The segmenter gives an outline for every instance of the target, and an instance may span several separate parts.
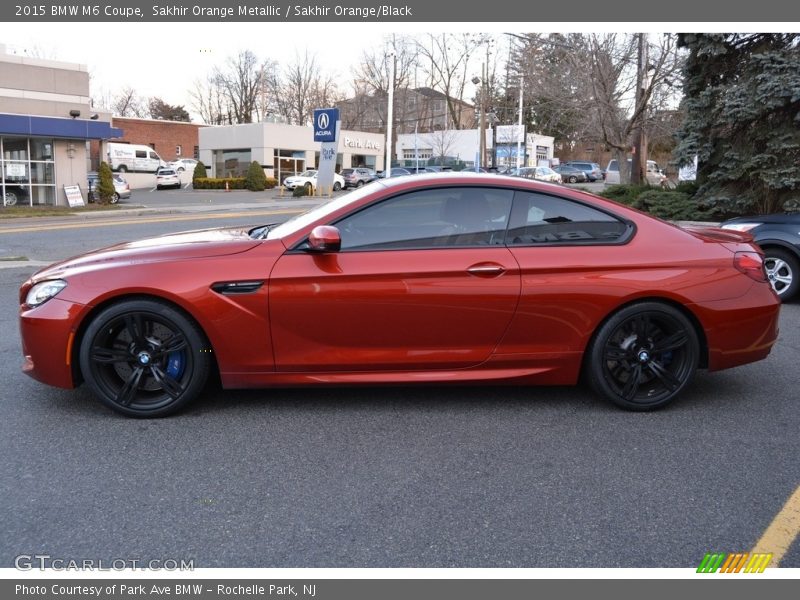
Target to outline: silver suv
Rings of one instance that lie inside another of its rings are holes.
[[[376,173],[371,169],[363,167],[358,167],[356,168],[349,168],[341,170],[341,174],[345,182],[345,187],[360,187],[377,179]]]
[[[663,186],[667,179],[660,167],[655,161],[647,160],[646,177],[648,184],[652,186]],[[617,159],[611,159],[608,164],[606,171],[605,183],[611,185],[620,183],[619,165]],[[631,164],[631,158],[627,161]]]

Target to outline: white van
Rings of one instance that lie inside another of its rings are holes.
[[[156,172],[160,166],[168,166],[153,149],[148,146],[137,144],[115,143],[107,143],[107,149],[109,162],[113,171],[125,172],[129,171],[150,172]]]
[[[666,177],[657,163],[651,160],[647,160],[646,177],[648,184],[654,186],[660,186],[666,181]],[[605,183],[611,185],[620,183],[620,177],[618,161],[615,159],[611,159],[608,164],[605,177]],[[631,158],[627,162],[632,163]]]

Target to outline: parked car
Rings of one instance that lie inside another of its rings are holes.
[[[392,167],[391,170],[391,177],[397,177],[402,176],[409,175],[413,174],[409,170],[401,167]]]
[[[588,178],[585,172],[577,168],[567,165],[561,165],[553,167],[553,171],[559,174],[563,182],[573,183],[586,182]]]
[[[136,417],[159,417],[178,411],[202,392],[212,371],[225,388],[272,387],[325,385],[452,383],[575,384],[582,373],[598,395],[628,410],[650,410],[666,405],[686,389],[698,367],[714,371],[765,359],[777,337],[780,303],[765,277],[761,255],[749,234],[712,228],[681,229],[633,209],[587,193],[530,180],[492,175],[451,173],[384,180],[321,205],[282,224],[227,228],[166,235],[94,251],[40,270],[21,285],[19,314],[25,373],[47,384],[71,389],[84,381],[96,397],[117,412]]]
[[[156,188],[159,190],[166,187],[170,187],[178,189],[182,186],[179,176],[175,170],[170,168],[160,168],[156,174]]]
[[[313,169],[304,171],[298,175],[287,177],[284,181],[283,185],[289,190],[293,190],[298,187],[305,187],[309,196],[316,191],[318,171]],[[341,175],[334,173],[333,191],[340,191],[345,185],[345,180]]]
[[[768,279],[781,300],[785,302],[796,296],[800,287],[800,213],[787,214],[786,213],[737,218],[724,222],[721,228],[750,233],[765,255],[764,264]]]
[[[112,178],[115,192],[111,200],[112,205],[116,203],[121,199],[129,199],[131,196],[131,191],[127,180],[117,173],[113,173]],[[94,171],[87,172],[88,202],[93,202],[95,198],[99,177],[98,173]]]
[[[371,169],[363,167],[357,167],[355,168],[347,168],[342,170],[340,175],[344,178],[344,187],[360,187],[367,183],[371,182],[378,178],[376,173]]]
[[[513,171],[513,176],[529,179],[537,179],[543,181],[558,183],[562,182],[561,176],[550,168],[542,166],[536,167],[522,167]]]
[[[6,183],[4,187],[4,191],[3,206],[11,206],[15,205],[19,202],[21,203],[29,197],[25,187],[18,185]]]
[[[193,173],[198,161],[194,159],[188,158],[182,158],[171,162],[170,166],[178,172],[188,171],[191,173]]]
[[[588,181],[593,182],[603,179],[603,172],[599,164],[591,162],[579,161],[569,161],[563,164],[573,167],[582,171],[586,174]]]
[[[652,186],[664,186],[667,182],[667,178],[663,171],[655,161],[649,160],[647,162],[646,175],[647,183]],[[619,165],[617,159],[611,159],[608,164],[605,175],[605,183],[611,185],[620,183]],[[627,161],[631,164],[631,158]]]

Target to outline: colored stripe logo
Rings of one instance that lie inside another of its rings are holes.
[[[696,572],[699,573],[713,573],[717,572],[724,573],[763,573],[767,567],[773,555],[772,553],[706,553]]]

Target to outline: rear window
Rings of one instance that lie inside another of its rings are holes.
[[[161,169],[158,174],[161,175],[176,175],[176,173],[174,170],[166,169]]]

